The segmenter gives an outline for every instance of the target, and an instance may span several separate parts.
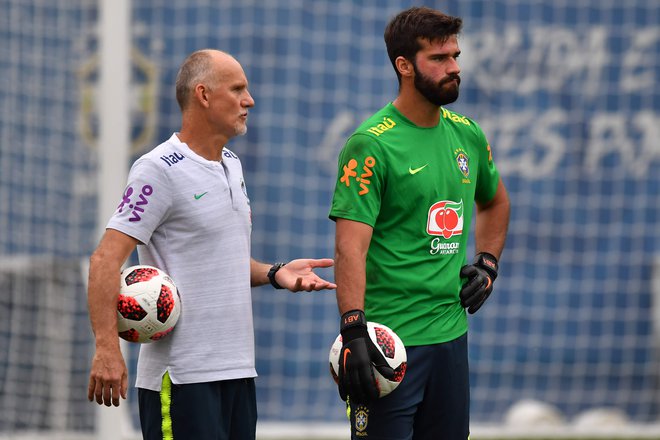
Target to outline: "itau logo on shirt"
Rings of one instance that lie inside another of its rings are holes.
[[[446,240],[453,236],[462,234],[464,218],[463,200],[457,202],[453,201],[443,200],[435,203],[431,206],[428,213],[427,228],[428,235],[443,236]]]

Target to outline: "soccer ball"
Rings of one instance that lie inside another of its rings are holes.
[[[119,336],[127,341],[141,343],[148,343],[162,339],[172,331],[180,315],[181,305],[177,288],[172,279],[163,271],[155,267],[144,265],[138,265],[124,269],[121,274],[121,284],[117,307],[118,311],[118,328]]]
[[[565,418],[559,409],[553,404],[533,399],[524,398],[514,403],[506,412],[504,418],[505,425],[513,427],[545,427],[560,426],[565,423]]]
[[[407,356],[405,348],[402,341],[394,331],[384,325],[369,321],[367,324],[368,333],[375,346],[380,350],[387,362],[395,370],[395,375],[393,379],[389,380],[384,377],[374,368],[372,368],[379,392],[379,397],[384,397],[393,391],[402,381],[406,371],[407,363]],[[339,362],[339,358],[342,346],[342,337],[340,333],[335,340],[330,350],[329,356],[330,372],[335,382],[338,383]]]

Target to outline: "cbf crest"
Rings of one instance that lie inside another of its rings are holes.
[[[465,150],[459,147],[454,150],[455,160],[458,168],[464,177],[462,181],[464,183],[470,183],[469,177],[470,171],[470,161],[469,157],[465,151]]]
[[[355,412],[354,420],[355,434],[360,437],[367,436],[366,430],[368,422],[369,411],[366,406],[358,405]]]
[[[130,52],[131,68],[131,116],[131,153],[137,153],[152,140],[156,131],[157,121],[158,71],[155,63],[150,60],[137,48],[133,47]],[[100,134],[100,118],[99,109],[101,104],[99,95],[100,55],[96,54],[90,57],[78,70],[78,80],[80,87],[80,106],[78,126],[80,136],[88,146],[96,148]]]

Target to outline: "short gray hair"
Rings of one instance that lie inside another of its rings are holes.
[[[213,58],[211,54],[212,49],[202,49],[194,52],[187,57],[182,64],[177,74],[176,81],[176,98],[179,106],[182,111],[187,107],[196,84],[208,82],[213,72]]]

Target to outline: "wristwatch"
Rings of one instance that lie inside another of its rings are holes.
[[[279,285],[275,279],[275,275],[282,267],[286,265],[286,263],[277,263],[272,266],[268,272],[267,276],[269,280],[271,285],[276,289],[285,289],[280,285]]]

